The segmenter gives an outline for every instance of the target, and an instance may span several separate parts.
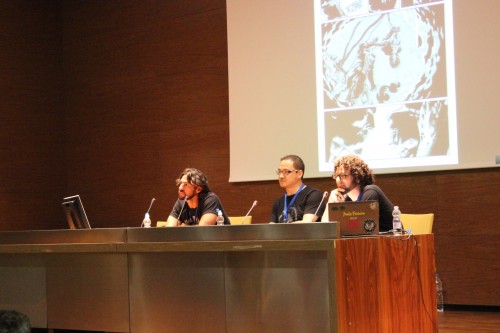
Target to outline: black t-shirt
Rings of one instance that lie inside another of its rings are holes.
[[[376,185],[366,185],[362,190],[361,197],[359,201],[375,200],[379,202],[379,230],[383,232],[384,231],[388,231],[392,229],[392,214],[394,207],[392,203],[379,187]],[[347,195],[346,201],[352,201]]]
[[[295,221],[302,221],[304,214],[314,214],[316,211],[323,197],[323,193],[317,189],[307,186],[298,193],[287,197],[287,205],[291,205],[290,204],[296,194],[297,196],[294,203],[288,210],[287,223]],[[270,222],[283,223],[284,196],[282,196],[276,200],[273,205]],[[317,216],[321,217],[326,205],[324,201],[316,214]]]
[[[218,197],[214,192],[209,192],[205,194],[200,194],[199,199],[199,203],[197,208],[190,209],[187,203],[185,203],[185,200],[177,200],[174,206],[170,215],[185,224],[190,225],[197,225],[202,215],[209,213],[218,214],[217,209],[219,209],[222,211],[224,218],[224,224],[230,224],[229,218],[226,214]]]

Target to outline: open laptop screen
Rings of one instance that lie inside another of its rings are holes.
[[[76,195],[64,198],[62,205],[65,212],[68,224],[70,229],[89,229],[91,228],[80,197],[79,195]]]
[[[333,222],[337,222],[340,224],[341,236],[377,235],[379,232],[379,205],[378,201],[359,201],[357,202],[328,203],[328,221]]]

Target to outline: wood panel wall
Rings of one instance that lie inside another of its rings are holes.
[[[60,196],[64,190],[66,181],[64,153],[64,116],[61,110],[61,49],[61,31],[59,23],[59,9],[56,1],[0,1],[0,194],[0,229],[7,230],[55,228],[61,213]]]
[[[0,36],[4,42],[0,50],[0,79],[2,100],[0,137],[2,141],[0,176],[3,182],[0,194],[1,230],[66,228],[66,222],[60,205],[61,197],[79,193],[93,227],[128,227],[139,226],[152,198],[157,198],[151,212],[154,221],[166,219],[176,198],[175,180],[184,167],[197,167],[207,174],[212,189],[220,196],[229,215],[244,215],[255,199],[260,202],[252,213],[254,222],[268,222],[273,200],[283,194],[276,181],[229,183],[229,135],[226,0],[168,1],[138,0],[116,1],[73,0],[57,2],[18,1],[1,3],[0,24],[10,29],[8,34]],[[499,168],[383,175],[377,176],[377,182],[404,213],[435,213],[436,265],[443,278],[446,302],[452,304],[500,305],[498,276],[500,251],[496,245],[499,233],[494,212],[498,210]],[[306,184],[328,191],[334,186],[331,178],[306,179]]]

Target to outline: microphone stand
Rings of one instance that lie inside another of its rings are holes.
[[[322,205],[325,198],[328,197],[328,193],[329,192],[325,191],[319,205],[318,206],[314,214],[314,216],[318,216],[315,214],[317,214],[321,206]],[[316,222],[315,220],[314,222]],[[319,216],[318,217],[319,219]]]
[[[253,208],[257,205],[258,201],[256,200],[255,200],[252,205],[250,209],[244,217],[241,224],[245,224],[244,223],[246,219],[249,215]]]
[[[177,227],[179,224],[179,220],[183,211],[185,206],[188,199],[187,195],[184,200],[184,202],[179,213],[177,217]]]

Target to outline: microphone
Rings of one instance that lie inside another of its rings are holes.
[[[154,198],[152,198],[151,202],[146,214],[150,215],[149,214],[149,212],[153,204],[156,199]]]
[[[177,220],[176,224],[178,225],[179,224],[179,220],[183,211],[185,206],[188,199],[187,195],[184,200],[184,202],[179,213],[177,217]]]
[[[155,200],[155,198],[152,198],[150,205],[146,213],[143,221],[142,222],[141,227],[149,228],[151,226],[151,222],[149,212]]]
[[[323,196],[321,200],[319,205],[314,214],[314,216],[318,216],[315,214],[317,214],[323,202],[328,196],[329,195],[328,191],[325,191],[323,194]],[[319,216],[318,217],[319,219]]]
[[[258,203],[258,202],[259,201],[255,200],[252,205],[248,212],[247,213],[244,217],[241,224],[244,224],[245,221],[248,216],[252,210]]]

